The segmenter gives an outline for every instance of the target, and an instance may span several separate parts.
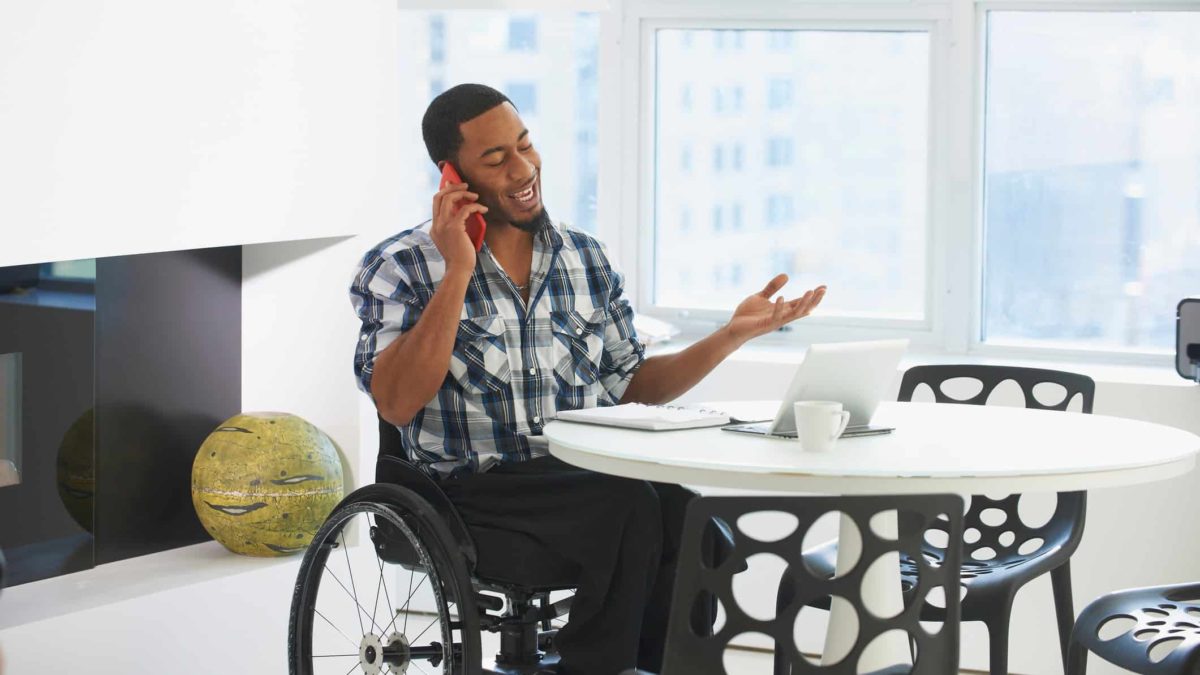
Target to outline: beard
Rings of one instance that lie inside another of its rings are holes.
[[[525,221],[512,221],[511,225],[519,229],[533,234],[537,234],[544,230],[548,229],[552,226],[552,222],[544,205],[539,212],[531,218]]]

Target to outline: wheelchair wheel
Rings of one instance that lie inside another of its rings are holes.
[[[361,488],[344,499],[319,530],[304,555],[293,596],[289,629],[289,670],[292,675],[345,675],[349,673],[408,675],[477,675],[480,671],[479,626],[472,585],[466,565],[444,523],[423,498],[396,485],[377,484]],[[416,564],[395,566],[380,558],[369,536],[381,526],[404,537]]]

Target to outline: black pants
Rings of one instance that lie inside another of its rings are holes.
[[[485,473],[445,480],[440,484],[468,526],[522,532],[578,567],[579,578],[568,621],[556,637],[563,671],[572,675],[614,675],[635,666],[655,672],[660,671],[680,536],[687,504],[696,494],[679,486],[620,478],[574,467],[550,456],[498,466]]]

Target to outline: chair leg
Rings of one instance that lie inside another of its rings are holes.
[[[1069,645],[1068,654],[1067,675],[1086,675],[1088,655],[1088,650],[1082,645],[1077,643],[1073,643]]]
[[[990,675],[1008,675],[1008,662],[1009,628],[1011,613],[1011,600],[996,615],[986,622],[989,636],[989,669]]]
[[[790,574],[790,570],[786,570],[781,579],[777,594],[776,610],[777,614],[794,600],[795,594],[795,582]],[[789,658],[776,642],[773,658],[773,675],[791,675],[791,664]]]
[[[1063,661],[1064,673],[1068,671],[1068,656],[1074,622],[1073,597],[1069,559],[1059,567],[1051,570],[1051,577],[1056,615],[1060,640],[1060,647]]]

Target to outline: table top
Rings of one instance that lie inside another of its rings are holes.
[[[758,491],[840,494],[902,494],[948,492],[966,494],[1068,491],[1144,483],[1182,475],[1193,469],[1200,446],[1200,436],[1165,425],[1100,415],[993,406],[921,403],[882,403],[871,423],[897,428],[892,434],[842,439],[830,453],[803,452],[795,440],[734,433],[715,428],[662,432],[650,432],[557,421],[544,428],[551,453],[570,464],[606,473],[654,481]]]

